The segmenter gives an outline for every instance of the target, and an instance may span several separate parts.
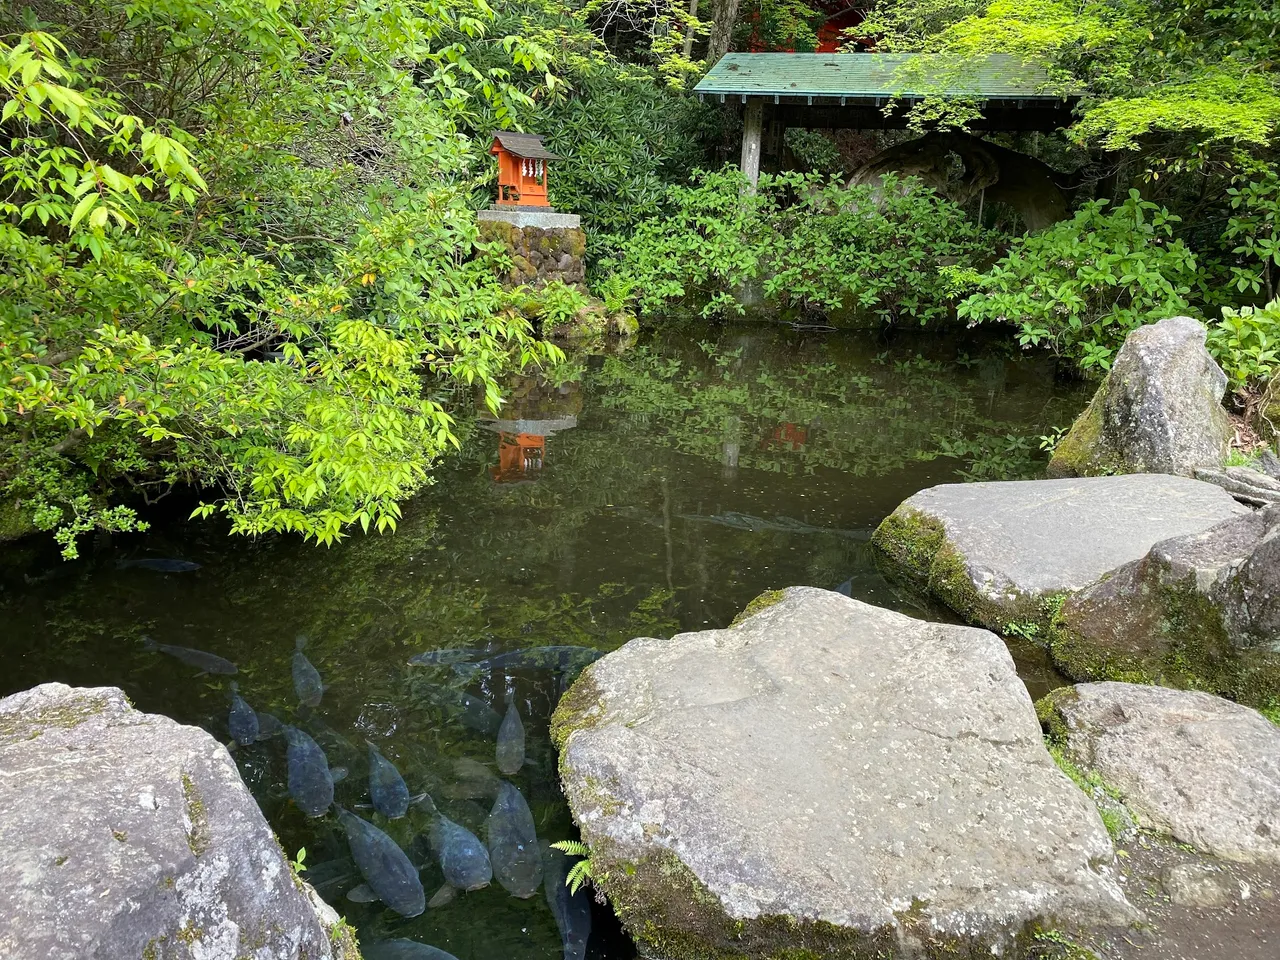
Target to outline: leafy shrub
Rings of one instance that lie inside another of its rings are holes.
[[[1189,295],[1200,279],[1194,253],[1171,234],[1177,218],[1158,205],[1142,200],[1135,190],[1123,204],[1108,211],[1105,200],[1088,202],[1071,218],[1041,232],[1016,239],[1009,253],[979,281],[979,290],[960,303],[957,313],[974,324],[993,321],[1013,323],[1019,328],[1018,338],[1023,347],[1044,346],[1088,369],[1109,370],[1114,354],[1132,329],[1171,315],[1190,313]]]
[[[1223,308],[1222,319],[1210,327],[1207,342],[1208,348],[1227,375],[1233,390],[1245,393],[1260,387],[1275,376],[1280,369],[1280,298],[1262,307]]]
[[[678,301],[702,302],[703,314],[744,309],[738,293],[748,283],[759,282],[769,303],[831,313],[856,312],[894,321],[908,316],[924,322],[947,314],[957,288],[956,279],[973,276],[976,266],[994,255],[996,236],[966,219],[961,209],[916,181],[887,178],[878,186],[849,187],[821,176],[794,173],[762,177],[754,194],[736,168],[698,174],[691,185],[670,188],[667,215],[641,223],[630,237],[619,242],[620,270],[635,283],[643,310],[654,311]]]

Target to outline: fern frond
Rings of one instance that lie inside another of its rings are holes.
[[[590,857],[590,851],[586,844],[579,841],[569,840],[565,840],[550,844],[551,847],[571,856],[586,857]]]
[[[576,894],[581,886],[588,880],[592,878],[592,865],[590,859],[583,859],[573,865],[566,877],[566,885],[570,887],[571,895]]]

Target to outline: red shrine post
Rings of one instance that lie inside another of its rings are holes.
[[[545,149],[542,136],[494,130],[490,153],[497,156],[499,163],[497,209],[551,210],[547,189],[547,161],[560,159],[557,155]]]

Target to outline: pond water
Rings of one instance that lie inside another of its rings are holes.
[[[526,729],[526,761],[509,779],[530,806],[540,844],[576,836],[557,781],[547,722],[557,699],[588,653],[527,653],[550,646],[608,651],[630,639],[726,625],[761,590],[795,584],[833,588],[870,602],[935,620],[952,617],[914,592],[890,583],[877,571],[867,538],[898,502],[921,488],[947,481],[1033,476],[1044,468],[1036,437],[1071,421],[1087,399],[1087,389],[1055,381],[1052,364],[993,342],[982,346],[924,334],[881,340],[744,325],[651,335],[624,353],[575,358],[559,384],[516,377],[502,420],[465,422],[463,451],[439,466],[437,483],[408,506],[395,536],[359,536],[328,550],[284,538],[233,540],[218,525],[183,521],[191,503],[166,508],[149,533],[86,543],[81,560],[65,564],[46,543],[13,544],[0,554],[1,696],[44,681],[120,686],[139,708],[203,726],[227,742],[229,677],[212,675],[148,647],[143,638],[215,653],[236,663],[239,691],[253,707],[306,730],[349,775],[336,785],[337,802],[380,825],[412,856],[429,897],[443,880],[424,836],[432,821],[424,802],[393,822],[368,810],[367,739],[397,765],[412,793],[428,792],[443,813],[483,837],[493,789],[496,719],[514,702]],[[379,903],[355,903],[345,895],[362,881],[334,815],[309,820],[288,797],[284,741],[276,736],[233,751],[245,777],[289,855],[305,847],[310,878],[367,942],[404,937],[436,945],[465,960],[561,957],[561,940],[543,892],[518,900],[496,883],[406,920]],[[290,672],[299,634],[326,687],[316,710],[299,708]],[[635,955],[606,908],[596,906],[587,957],[620,958]],[[1014,653],[1033,696],[1060,682],[1037,651]],[[169,574],[138,561],[176,558],[201,565],[196,571]],[[442,649],[463,651],[436,665],[410,666],[411,655]]]

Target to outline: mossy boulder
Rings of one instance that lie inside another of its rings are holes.
[[[337,917],[292,870],[225,748],[202,730],[134,710],[116,688],[79,689],[48,683],[0,701],[0,855],[0,870],[9,880],[0,891],[0,956],[19,958],[145,958],[149,960],[359,960],[349,937],[344,940]]]
[[[0,543],[16,540],[34,534],[37,530],[29,510],[16,498],[0,499]]]
[[[1042,635],[1048,629],[1057,598],[1084,588],[1142,556],[1160,540],[1204,530],[1227,518],[1249,512],[1218,487],[1184,478],[1164,475],[1129,476],[941,485],[921,491],[900,505],[876,530],[872,539],[888,571],[920,584],[970,622],[1004,632],[1014,623]]]
[[[1266,443],[1270,444],[1273,450],[1280,453],[1280,377],[1270,382],[1256,408],[1252,424],[1261,439]]]
[[[1065,600],[1049,634],[1051,655],[1056,665],[1072,679],[1140,682],[1203,690],[1262,707],[1280,701],[1280,509],[1270,508],[1233,517],[1205,531],[1157,543],[1145,556],[1118,569],[1111,576]]]
[[[1204,853],[1233,860],[1280,864],[1280,729],[1256,711],[1206,693],[1108,682],[1077,685],[1068,696],[1056,697],[1053,709],[1061,728],[1066,755],[1073,762],[1097,774],[1115,792],[1143,826],[1168,835]]]
[[[1228,380],[1205,347],[1206,329],[1200,322],[1188,317],[1174,317],[1141,327],[1130,333],[1092,401],[1055,450],[1049,469],[1050,477],[1095,476],[1125,473],[1167,473],[1193,477],[1196,467],[1219,466],[1227,453],[1233,430],[1222,402]]]
[[[1055,924],[1124,924],[1136,918],[1115,880],[1112,845],[1093,805],[1058,770],[1045,748],[1032,704],[1003,643],[986,630],[924,622],[813,588],[792,588],[759,597],[749,616],[727,629],[632,641],[588,667],[563,699],[552,722],[564,788],[592,861],[594,881],[646,955],[674,960],[738,958],[940,958],[1031,955],[1036,931]]]

